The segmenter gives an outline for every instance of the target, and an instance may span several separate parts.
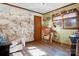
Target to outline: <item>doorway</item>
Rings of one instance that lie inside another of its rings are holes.
[[[41,41],[42,39],[42,27],[41,20],[41,16],[34,16],[34,41]]]

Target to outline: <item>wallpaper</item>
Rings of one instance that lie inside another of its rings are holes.
[[[32,41],[34,40],[34,17],[33,19],[34,15],[38,15],[40,14],[36,14],[32,12],[21,9],[14,7],[13,7],[6,5],[0,4],[0,29],[4,34],[8,36],[9,40],[13,40],[17,39],[18,40],[22,40],[20,39],[27,41],[25,42]]]
[[[76,30],[77,31],[78,30],[65,29],[56,29],[56,30],[60,36],[60,39],[55,41],[59,42],[70,45],[71,43],[70,38],[69,40],[69,35],[73,34]],[[73,9],[76,8],[78,8],[79,6],[78,2],[77,4],[72,5],[58,10],[54,11],[51,12],[44,15],[42,16],[45,17],[43,18],[50,17],[52,21],[52,15],[60,12],[60,11]]]

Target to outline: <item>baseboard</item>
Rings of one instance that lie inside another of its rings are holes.
[[[25,42],[25,44],[35,42],[33,41],[28,41],[30,42]]]
[[[68,46],[72,46],[69,44],[63,43],[53,40],[53,42],[55,42],[59,44],[63,44]]]
[[[54,40],[52,41],[55,42],[59,44],[63,45],[63,44],[67,46],[72,46],[69,44],[62,43]],[[43,43],[44,41],[41,40],[41,41],[32,41],[26,42],[26,44],[29,43],[37,42],[41,42],[42,41]],[[48,42],[47,44],[51,44],[53,43]],[[45,43],[46,43],[47,42],[45,42]]]

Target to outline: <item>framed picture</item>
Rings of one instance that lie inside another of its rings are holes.
[[[53,17],[53,25],[56,27],[63,28],[63,23],[62,16],[60,15],[58,16]]]
[[[78,23],[78,21],[76,17],[71,17],[73,18],[68,18],[64,19],[64,28],[69,29],[74,29],[79,28]]]
[[[58,20],[54,20],[53,23],[56,27],[62,27],[62,20],[60,19]]]

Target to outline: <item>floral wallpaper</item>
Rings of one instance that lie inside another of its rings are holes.
[[[33,16],[34,18],[34,13],[24,10],[14,7],[13,7],[6,5],[0,4],[0,28],[4,34],[6,34],[10,40],[21,39],[25,40],[26,42],[31,41],[35,40],[34,39],[34,23]],[[37,13],[37,15],[38,15],[38,14]]]

